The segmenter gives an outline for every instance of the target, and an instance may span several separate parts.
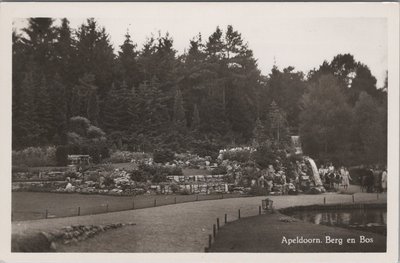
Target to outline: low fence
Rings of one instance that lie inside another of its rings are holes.
[[[116,197],[112,199],[95,206],[91,205],[87,205],[83,200],[81,204],[78,204],[73,207],[65,207],[61,205],[45,208],[21,210],[13,209],[12,214],[12,221],[20,221],[29,220],[46,219],[77,216],[90,215],[113,212],[132,210],[169,205],[192,202],[223,199],[230,198],[247,197],[247,195],[233,193],[225,194],[213,194],[205,195],[201,194],[189,195],[166,195],[146,196],[124,197]],[[69,194],[65,193],[57,195],[64,195],[67,199]]]

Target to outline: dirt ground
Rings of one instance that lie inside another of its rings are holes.
[[[224,214],[227,214],[228,222],[238,220],[238,210],[241,209],[241,218],[257,215],[262,201],[266,196],[259,197],[235,198],[185,203],[174,205],[169,205],[152,208],[86,216],[15,222],[12,223],[12,233],[18,233],[55,230],[70,225],[87,224],[128,223],[132,222],[137,225],[123,227],[123,228],[106,232],[95,237],[73,245],[60,246],[57,251],[80,252],[203,252],[208,243],[208,235],[212,233],[212,228],[218,217],[222,226]],[[292,206],[318,204],[322,204],[325,196],[327,203],[352,203],[352,196],[333,193],[329,193],[321,195],[282,196],[269,197],[273,200],[276,209]],[[377,201],[377,194],[355,193],[355,202],[386,202],[386,195],[382,193]]]

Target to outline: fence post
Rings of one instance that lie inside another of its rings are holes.
[[[154,207],[156,207],[157,203],[156,198],[154,200]]]
[[[177,204],[177,198],[175,196],[174,201],[174,203]]]
[[[353,193],[352,195],[352,200],[353,204],[355,202],[355,198]]]
[[[80,207],[78,207],[78,216],[80,216]]]
[[[216,226],[217,225],[213,224],[213,235],[214,239],[216,235]]]
[[[241,218],[240,209],[238,209],[238,219],[240,219]]]
[[[217,219],[217,230],[221,229],[220,228],[220,222],[218,217]]]
[[[259,215],[261,215],[261,206],[259,206]]]
[[[224,217],[225,221],[224,219],[225,225],[227,222],[227,214],[225,214],[225,219]]]
[[[209,238],[208,247],[210,250],[212,242],[212,237],[210,233]]]
[[[325,196],[323,202],[325,206],[326,203],[326,198]]]
[[[45,215],[45,219],[49,218],[48,217],[48,209],[46,209]]]

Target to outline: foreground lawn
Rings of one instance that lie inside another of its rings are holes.
[[[79,215],[85,215],[144,208],[171,204],[178,203],[217,199],[239,197],[239,194],[233,194],[191,195],[149,195],[127,196],[90,195],[71,193],[73,194],[61,193],[18,192],[12,192],[12,203],[13,221],[19,221],[45,218],[47,212],[48,218],[61,217],[77,216],[79,211]]]
[[[312,252],[386,252],[386,237],[375,233],[314,224],[305,222],[298,220],[294,222],[285,222],[280,219],[288,217],[281,214],[277,213],[275,214],[266,214],[259,216],[249,217],[229,223],[221,228],[211,248],[210,252],[295,252],[303,253]],[[298,237],[317,239],[322,243],[292,244],[288,245],[288,243],[283,241],[284,236],[286,239],[294,239]],[[360,243],[360,236],[363,236],[374,239],[372,243]],[[349,238],[354,238],[356,242],[349,244],[345,241]],[[327,237],[332,243],[325,242]],[[342,239],[341,243],[336,239]]]

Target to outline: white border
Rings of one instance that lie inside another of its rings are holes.
[[[0,261],[11,262],[68,262],[72,261],[83,262],[105,262],[109,261],[126,262],[134,260],[140,262],[144,261],[183,262],[219,262],[223,261],[238,262],[250,262],[254,261],[267,262],[362,262],[396,262],[398,257],[399,235],[398,221],[399,177],[399,7],[398,3],[226,3],[217,3],[1,3],[0,8],[0,59],[0,95],[2,108],[0,112],[1,132],[0,164],[2,175],[0,206],[2,211],[0,219],[1,228],[0,243]],[[134,8],[141,8],[145,12],[168,10],[165,14],[170,15],[177,11],[182,12],[186,9],[196,8],[201,12],[203,8],[210,8],[222,10],[221,15],[232,9],[237,8],[251,12],[264,12],[266,17],[368,17],[380,17],[387,18],[388,28],[388,56],[389,88],[388,103],[389,107],[388,122],[388,172],[390,182],[388,192],[388,234],[387,253],[241,253],[229,254],[185,253],[111,253],[54,253],[50,254],[42,253],[35,254],[29,253],[10,253],[11,221],[11,85],[11,46],[12,18],[41,16],[56,17],[129,17],[129,9]]]

